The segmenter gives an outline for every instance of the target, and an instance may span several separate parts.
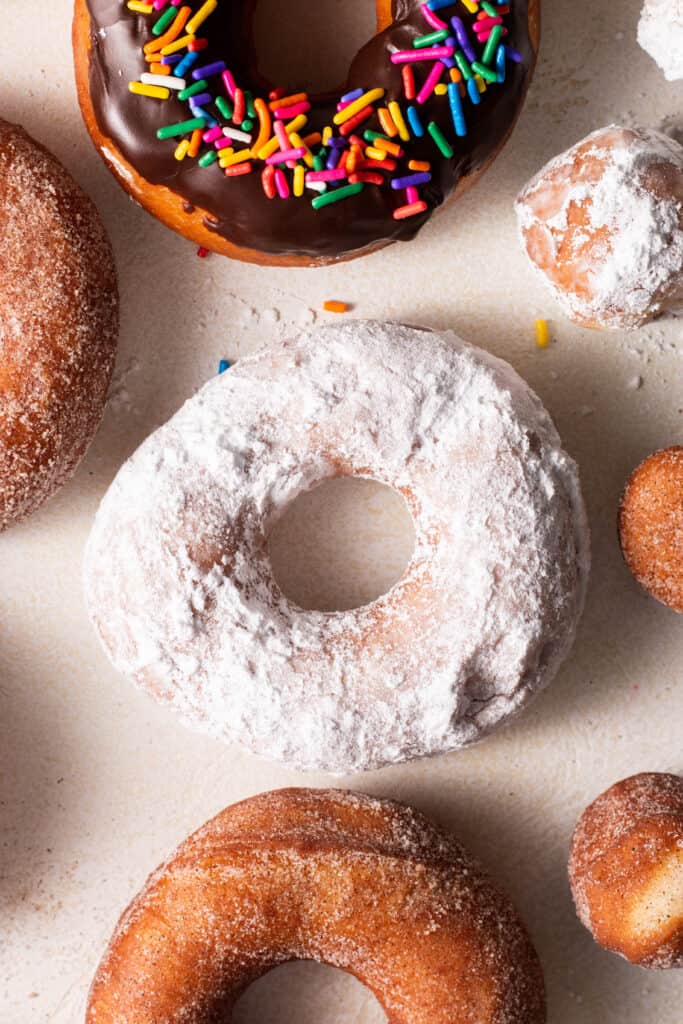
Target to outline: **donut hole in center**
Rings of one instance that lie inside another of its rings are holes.
[[[294,499],[275,523],[268,538],[268,547],[273,575],[284,594],[300,608],[329,612],[349,610],[369,604],[390,590],[403,576],[411,560],[415,544],[415,532],[412,517],[404,497],[396,490],[375,480],[349,476],[340,476],[323,481]]]
[[[330,92],[345,82],[351,61],[366,42],[376,33],[377,23],[375,5],[367,0],[320,0],[312,5],[309,0],[257,0],[251,26],[259,74],[267,81],[286,88],[291,94],[302,89],[315,95]]]
[[[386,1024],[386,1016],[375,996],[362,983],[346,972],[317,962],[299,961],[277,967],[252,984],[239,999],[232,1013],[231,1024]]]

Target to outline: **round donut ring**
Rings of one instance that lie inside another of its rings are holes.
[[[522,707],[552,677],[572,643],[588,573],[588,535],[577,473],[540,401],[508,365],[454,337],[396,325],[354,321],[321,329],[244,360],[206,385],[124,465],[100,507],[87,548],[84,583],[90,616],[113,663],[156,697],[169,702],[188,724],[304,769],[348,772],[453,749],[478,739]],[[364,607],[337,613],[302,611],[284,596],[273,576],[266,544],[272,525],[296,496],[322,480],[344,474],[373,478],[402,493],[413,516],[416,538],[412,559],[402,579],[387,593]]]
[[[238,997],[252,982],[278,965],[293,960],[316,960],[352,973],[373,992],[393,1024],[542,1024],[546,1019],[542,970],[530,940],[512,905],[454,839],[407,807],[354,793],[328,790],[291,789],[262,794],[227,809],[189,838],[151,877],[120,920],[91,988],[85,1024],[211,1024],[228,1019]]]
[[[378,32],[353,59],[345,85],[338,92],[302,98],[297,86],[277,91],[261,76],[251,29],[255,0],[224,1],[205,18],[206,4],[198,0],[146,16],[105,0],[75,0],[74,53],[79,99],[86,126],[100,154],[123,187],[155,217],[196,244],[234,258],[270,265],[319,265],[368,253],[393,241],[412,239],[438,206],[476,181],[504,145],[519,115],[535,66],[539,38],[540,0],[516,0],[503,14],[490,45],[487,32],[476,35],[477,16],[455,0],[433,12],[423,0],[376,0]],[[145,73],[167,71],[161,60],[173,61],[172,80],[185,82],[184,90],[154,78],[156,95],[139,95]],[[272,162],[277,148],[301,151],[278,169]],[[272,146],[279,106],[288,113],[279,120],[289,138]],[[354,96],[346,124],[339,124],[341,97]],[[363,132],[382,132],[391,151],[378,154],[376,140]],[[348,176],[325,183],[308,176],[347,172]],[[436,46],[423,47],[419,38],[436,31]],[[430,166],[417,171],[409,166],[413,161]],[[223,130],[231,133],[227,150]],[[350,189],[339,201],[337,190]],[[184,132],[176,127],[194,121]],[[218,145],[225,160],[217,162]]]

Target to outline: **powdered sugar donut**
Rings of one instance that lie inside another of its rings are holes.
[[[641,46],[656,62],[670,81],[683,79],[683,0],[645,0],[638,25],[638,41]]]
[[[454,749],[477,740],[521,708],[551,678],[572,643],[588,572],[588,536],[577,472],[540,401],[509,366],[453,336],[396,325],[357,321],[323,328],[244,360],[206,385],[124,465],[102,503],[86,550],[85,581],[89,613],[112,663],[156,697],[169,703],[188,724],[301,768],[348,772]],[[389,592],[367,606],[339,613],[303,611],[281,594],[267,557],[267,538],[274,523],[295,496],[324,479],[341,475],[374,478],[402,493],[414,518],[416,545],[405,575]]]
[[[656,130],[613,126],[595,132],[547,164],[518,196],[516,208],[524,249],[568,317],[583,326],[615,329],[636,327],[667,311],[683,310],[683,146]]]

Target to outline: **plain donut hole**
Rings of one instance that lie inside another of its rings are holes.
[[[346,81],[349,65],[358,51],[376,32],[377,19],[374,3],[367,0],[318,0],[313,4],[305,0],[257,0],[253,23],[253,33],[259,72],[266,80],[293,93],[301,89],[317,94],[333,89]]]
[[[233,1011],[231,1024],[386,1024],[386,1016],[375,997],[363,984],[346,972],[316,962],[302,961],[282,965],[274,969],[250,986],[240,998]]]
[[[267,542],[273,574],[284,595],[301,608],[329,612],[349,610],[368,604],[389,591],[403,576],[412,556],[415,543],[415,532],[412,518],[404,497],[394,489],[372,479],[343,476],[326,480],[296,497],[273,526]]]

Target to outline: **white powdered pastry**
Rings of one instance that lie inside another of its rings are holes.
[[[637,327],[667,310],[683,309],[683,147],[666,135],[651,129],[631,129],[613,125],[597,131],[549,162],[530,182],[517,198],[516,209],[523,244],[532,262],[569,318],[587,326],[620,329]]]
[[[589,562],[588,532],[577,472],[540,400],[509,366],[454,336],[393,324],[355,321],[317,330],[246,359],[205,386],[123,466],[102,503],[86,550],[85,583],[89,614],[116,668],[171,706],[191,726],[299,768],[347,773],[450,750],[477,740],[514,713],[549,682],[572,644],[583,601]],[[302,611],[281,594],[266,555],[270,528],[295,496],[322,480],[343,474],[375,478],[404,495],[415,522],[416,546],[404,577],[386,594],[367,606],[344,612]]]
[[[643,6],[638,26],[637,38],[640,45],[656,62],[662,70],[667,80],[671,81],[683,79],[683,0],[646,0]]]

